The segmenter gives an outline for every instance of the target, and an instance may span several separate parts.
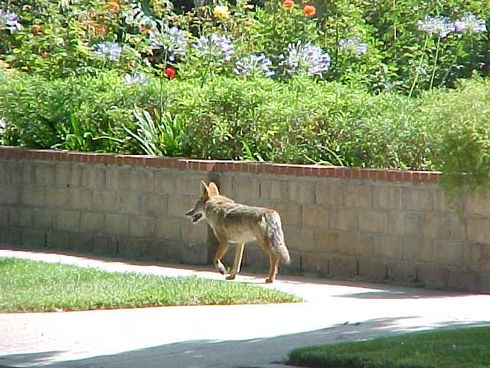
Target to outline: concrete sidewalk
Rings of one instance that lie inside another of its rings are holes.
[[[263,277],[241,276],[236,281],[252,283],[269,288],[275,288],[302,296],[307,302],[297,304],[175,307],[77,312],[8,314],[0,314],[0,366],[30,367],[37,366],[62,367],[174,367],[254,367],[285,360],[289,351],[295,347],[369,338],[379,336],[443,327],[482,325],[490,325],[490,295],[473,295],[385,285],[363,284],[279,275],[279,279],[273,285],[265,285]],[[203,269],[195,270],[173,267],[136,265],[122,262],[104,261],[81,257],[23,251],[0,250],[0,257],[17,257],[67,263],[113,271],[132,271],[173,276],[195,275],[207,278],[222,279],[222,275]]]

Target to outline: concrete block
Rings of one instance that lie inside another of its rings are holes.
[[[447,228],[447,235],[450,239],[455,240],[466,240],[467,237],[466,232],[466,227],[465,220],[460,217],[458,214],[448,213],[447,218],[446,224]]]
[[[182,195],[178,194],[168,195],[168,216],[173,217],[181,218],[185,218],[185,213],[193,207],[195,203],[199,196]],[[190,219],[189,222],[190,224]]]
[[[377,260],[379,259],[365,258],[364,257],[357,260],[357,271],[356,275],[364,279],[372,281],[386,281],[389,276],[389,264],[385,261]]]
[[[69,209],[69,203],[70,193],[71,189],[64,187],[49,186],[45,188],[46,194],[46,208],[61,209]]]
[[[473,243],[469,244],[464,244],[464,265],[468,268],[472,270],[481,271],[490,271],[490,244]]]
[[[402,197],[402,190],[400,186],[382,184],[380,185],[374,185],[372,189],[373,191],[373,208],[386,209],[392,209],[397,210],[401,209]]]
[[[0,205],[15,205],[21,202],[21,193],[20,188],[9,185],[0,184]]]
[[[104,233],[106,234],[113,235],[119,237],[125,236],[129,235],[129,221],[130,215],[120,214],[106,213],[104,220]]]
[[[456,208],[455,205],[461,205],[457,203],[452,203],[441,188],[437,187],[438,188],[433,188],[429,189],[432,195],[432,206],[434,211],[439,212],[455,212]]]
[[[201,172],[185,171],[180,171],[176,178],[176,191],[180,194],[188,195],[193,196],[197,199],[201,192],[201,181],[209,182],[208,178],[205,173]],[[258,191],[257,194],[258,197]]]
[[[155,233],[155,217],[145,216],[130,216],[130,237],[153,237]]]
[[[182,261],[189,264],[206,264],[208,255],[207,252],[207,247],[203,244],[191,242],[186,242],[182,247]]]
[[[420,218],[422,215],[416,212],[404,211],[389,211],[387,218],[387,226],[386,231],[388,234],[401,235],[412,236],[416,236],[421,233]]]
[[[262,178],[259,182],[259,194],[261,199],[268,200],[287,201],[289,194],[289,182],[280,180],[273,180]]]
[[[152,193],[142,193],[140,203],[141,208],[140,209],[140,213],[145,216],[150,216],[159,217],[167,215],[168,211],[168,194]]]
[[[434,247],[433,240],[421,237],[422,236],[403,236],[401,240],[402,248],[402,260],[409,262],[415,262],[432,263],[434,256]]]
[[[314,195],[315,193],[315,200],[317,204],[328,207],[338,207],[342,205],[343,184],[337,180],[331,180],[325,179],[321,181],[317,182],[316,181]]]
[[[203,222],[197,224],[193,224],[189,221],[183,221],[181,230],[182,238],[183,243],[193,242],[202,243],[206,243],[208,232],[208,226]]]
[[[490,192],[483,193],[477,193],[465,196],[465,213],[472,217],[490,217]]]
[[[56,167],[54,163],[44,163],[38,162],[34,167],[34,183],[37,185],[52,185],[56,183]]]
[[[172,194],[176,193],[178,172],[176,170],[166,169],[160,169],[155,171],[155,192],[162,194]],[[199,183],[195,183],[195,188],[196,198],[199,193]]]
[[[140,202],[141,194],[137,192],[118,192],[117,194],[115,206],[116,212],[124,214],[137,215],[140,211]]]
[[[372,190],[372,185],[365,183],[358,183],[352,184],[347,182],[342,185],[342,205],[346,207],[355,208],[372,208],[372,199],[373,195]]]
[[[415,263],[397,262],[391,262],[388,266],[388,280],[394,280],[398,282],[406,282],[411,283],[416,282],[417,272],[417,266]]]
[[[80,231],[80,223],[81,215],[79,211],[57,211],[55,214],[53,226],[56,231],[68,232],[72,232],[79,233]]]
[[[233,193],[232,198],[239,203],[246,203],[249,201],[260,201],[260,183],[256,176],[257,175],[248,175],[236,175],[233,179]]]
[[[55,215],[56,211],[44,208],[34,208],[31,210],[32,216],[32,227],[36,229],[41,229],[47,231],[53,227]]]
[[[440,215],[433,213],[426,213],[421,219],[421,227],[422,235],[431,238],[441,238],[443,239],[448,238],[448,232],[449,230],[447,226],[447,217],[444,215]]]
[[[101,212],[85,212],[85,211],[81,213],[81,220],[80,225],[82,233],[88,233],[90,234],[104,232],[104,219],[105,215]]]
[[[387,231],[387,226],[388,216],[385,210],[360,209],[359,212],[359,231],[369,233],[383,233]]]
[[[355,208],[339,208],[332,212],[330,219],[330,225],[332,229],[337,230],[351,232],[357,232],[359,229],[359,209]]]
[[[345,254],[344,249],[341,238],[341,233],[333,231],[328,231],[318,230],[314,234],[315,253],[319,254]],[[304,251],[308,249],[299,248]]]
[[[484,244],[490,244],[490,218],[468,218],[467,221],[467,237],[470,242],[476,242]]]
[[[8,162],[9,161],[1,161],[0,159],[0,185],[3,184],[10,184],[11,182],[11,173],[10,166]]]
[[[402,260],[403,256],[402,240],[402,236],[393,235],[377,234],[373,234],[373,249],[374,247],[373,257],[392,260]]]
[[[289,203],[283,203],[275,202],[273,203],[261,203],[262,206],[272,209],[276,210],[279,214],[281,218],[283,225],[297,225],[301,224],[302,214],[301,206],[299,204]]]
[[[90,164],[86,164],[81,166],[81,185],[83,189],[90,190],[106,190],[106,167],[97,165]]]
[[[68,195],[69,201],[68,200],[69,208],[73,209],[84,210],[89,210],[93,207],[92,205],[93,191],[85,189],[80,187],[81,188],[73,188],[68,191]]]
[[[330,228],[330,217],[332,210],[327,208],[316,205],[303,205],[302,212],[302,218],[301,225],[316,228]]]
[[[464,262],[464,243],[458,241],[438,240],[434,240],[433,245],[434,252],[433,255],[433,261],[437,263],[437,264],[453,266],[463,266]]]
[[[155,171],[148,169],[132,169],[130,178],[131,182],[131,190],[147,193],[146,192],[155,192]]]
[[[448,286],[449,271],[448,271],[447,267],[442,267],[431,264],[421,264],[417,266],[417,271],[416,280],[426,287],[431,288],[447,288]]]
[[[486,289],[490,290],[489,285],[483,285],[481,275],[477,272],[470,270],[449,270],[447,278],[447,287],[452,290],[456,290],[474,292],[482,292]]]
[[[118,212],[118,201],[119,195],[117,191],[94,190],[92,194],[92,206],[91,210],[99,212]]]
[[[299,178],[291,178],[289,181],[289,191],[288,195],[289,201],[306,205],[315,203],[316,182],[308,179],[297,177]]]
[[[185,222],[185,226],[186,230],[189,226],[206,226],[201,224],[197,225],[193,225],[191,222],[184,218],[179,218],[164,216],[166,217],[159,217],[156,219],[155,230],[155,234],[158,239],[170,239],[178,241],[182,241],[182,223]],[[204,243],[205,238],[201,239]]]
[[[60,164],[56,166],[56,181],[57,185],[69,188],[77,188],[82,186],[82,179],[83,175],[82,166],[83,164],[66,163]]]
[[[286,245],[290,251],[292,250],[296,250],[311,251],[315,249],[315,239],[313,231],[305,230],[300,226],[287,225],[283,227]]]
[[[38,229],[28,228],[26,228],[22,230],[22,244],[25,246],[39,248],[44,248],[46,245],[46,235],[45,231]]]
[[[413,186],[402,187],[402,207],[401,205],[402,210],[419,211],[431,211],[433,206],[432,197],[432,191],[430,187],[421,185],[413,185]]]
[[[46,204],[46,186],[34,186],[30,185],[22,188],[21,192],[22,204],[26,206],[31,206],[44,207]]]

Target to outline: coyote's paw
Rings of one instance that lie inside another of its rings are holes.
[[[270,278],[266,278],[265,283],[273,283],[274,279]]]
[[[236,276],[237,275],[228,275],[226,278],[226,280],[234,280]]]

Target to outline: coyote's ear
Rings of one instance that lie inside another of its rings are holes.
[[[209,197],[210,195],[210,189],[204,181],[201,181],[201,192],[202,196],[206,196]]]
[[[217,196],[219,195],[219,191],[217,186],[214,182],[210,182],[208,188],[209,192],[209,196]]]

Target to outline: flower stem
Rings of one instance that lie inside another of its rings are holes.
[[[429,90],[432,90],[435,77],[436,68],[437,64],[440,46],[440,42],[441,38],[439,35],[437,42],[435,59],[434,60],[432,74],[430,82]]]

